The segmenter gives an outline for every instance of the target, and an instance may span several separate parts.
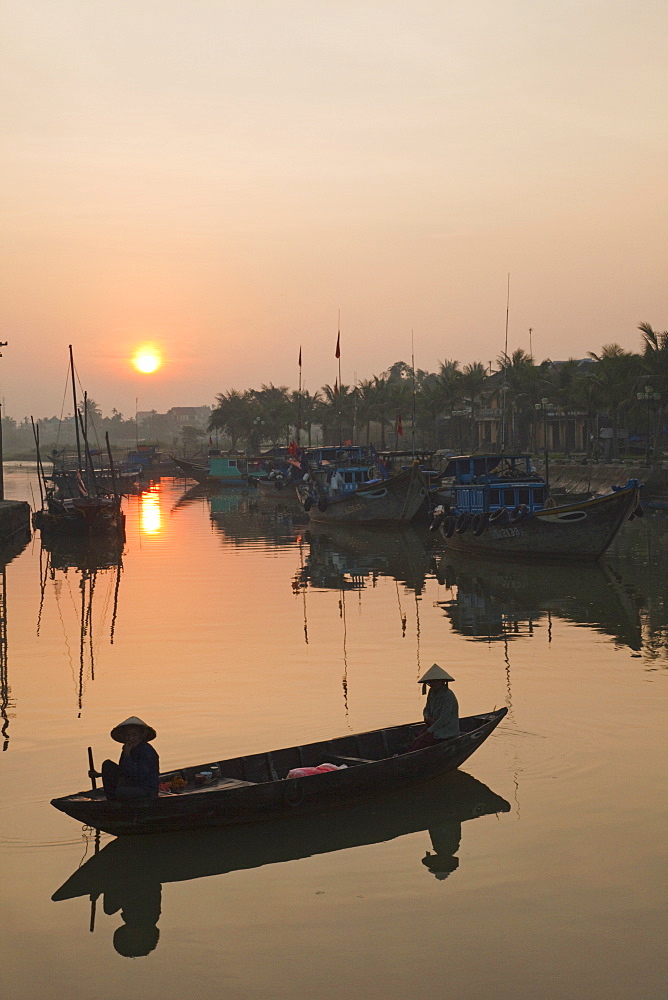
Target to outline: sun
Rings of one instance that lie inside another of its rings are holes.
[[[162,365],[162,360],[158,351],[153,348],[147,347],[138,349],[131,362],[137,370],[143,373],[148,374],[155,372]]]

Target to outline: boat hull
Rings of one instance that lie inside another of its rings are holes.
[[[382,842],[423,830],[429,830],[436,842],[446,840],[451,829],[457,845],[462,823],[486,815],[510,812],[510,803],[466,772],[457,771],[413,789],[403,790],[380,801],[368,802],[340,810],[335,814],[315,812],[260,825],[223,828],[186,834],[115,839],[74,872],[51,898],[56,901],[85,896],[96,898],[103,893],[117,894],[120,888],[131,897],[148,883],[162,884],[207,877],[339,851],[362,845]]]
[[[410,522],[417,513],[427,494],[427,484],[420,470],[415,466],[409,470],[359,489],[339,499],[330,499],[322,503],[313,503],[309,510],[310,521],[327,524],[346,523],[396,525]]]
[[[639,485],[635,482],[631,485],[596,499],[539,510],[522,520],[500,526],[488,524],[480,535],[475,535],[470,526],[460,533],[455,530],[451,536],[447,535],[446,522],[441,523],[439,530],[448,548],[475,553],[519,559],[544,559],[590,561],[600,558],[612,542],[623,524],[639,505]]]
[[[336,808],[390,792],[453,771],[466,761],[493,731],[508,711],[503,709],[460,720],[461,736],[417,751],[393,753],[413,737],[420,724],[412,724],[260,755],[220,762],[221,783],[205,788],[133,802],[106,801],[102,793],[83,792],[52,800],[52,805],[78,821],[117,836],[170,832],[269,821],[301,813]],[[380,753],[383,743],[387,748],[380,760],[345,756],[351,765],[341,770],[302,777],[280,779],[281,762],[290,766],[307,766],[340,757],[341,751],[359,747],[368,754],[374,746]],[[275,777],[255,782],[228,778],[226,772],[236,768],[240,759],[244,764],[244,774],[262,766],[271,766]]]

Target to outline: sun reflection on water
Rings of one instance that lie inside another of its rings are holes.
[[[161,512],[159,502],[158,492],[152,491],[141,494],[140,521],[142,533],[146,535],[155,535],[160,533],[162,527]]]

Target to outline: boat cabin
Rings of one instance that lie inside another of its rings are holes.
[[[374,459],[363,446],[343,446],[341,447],[328,447],[309,449],[306,456],[311,476],[317,482],[321,492],[330,493],[332,479],[336,474],[337,495],[347,494],[356,491],[359,487],[382,478]]]
[[[451,479],[455,502],[454,506],[458,512],[478,513],[491,512],[505,508],[509,510],[522,506],[532,512],[543,509],[549,496],[549,485],[535,472],[529,455],[503,455],[452,456],[443,474],[443,479]]]

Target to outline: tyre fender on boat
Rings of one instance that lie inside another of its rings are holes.
[[[319,511],[324,512],[328,509],[328,501],[324,498],[319,499],[317,504]]]
[[[284,794],[286,803],[291,806],[294,807],[301,805],[304,799],[304,791],[301,783],[302,779],[296,778],[285,782],[285,789]]]
[[[508,512],[506,507],[502,507],[490,513],[489,519],[489,523],[495,525],[502,524],[506,522],[508,518]]]
[[[457,518],[455,526],[457,533],[461,534],[465,533],[469,526],[471,520],[471,516],[469,512],[463,512]]]
[[[443,533],[446,538],[451,538],[455,530],[456,522],[456,518],[450,514],[445,520],[443,526]]]
[[[474,515],[472,525],[473,534],[478,537],[483,533],[487,525],[489,518],[489,514],[486,512],[481,512]]]
[[[525,518],[529,513],[529,508],[525,505],[517,505],[510,514],[509,518],[510,524],[515,524],[525,519]]]
[[[309,512],[311,508],[313,503],[313,499],[309,496],[304,500],[303,508],[304,507],[305,512]]]

